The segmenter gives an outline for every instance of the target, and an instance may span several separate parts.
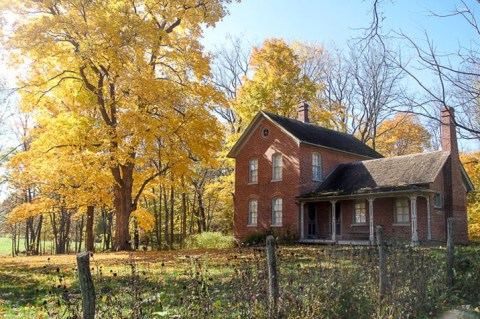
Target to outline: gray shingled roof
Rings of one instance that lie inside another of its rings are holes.
[[[303,142],[356,154],[371,158],[380,158],[383,156],[362,142],[357,139],[352,135],[332,130],[322,127],[278,115],[268,112],[263,111],[264,114],[273,121],[282,127],[299,140]]]
[[[432,183],[438,174],[448,158],[449,152],[437,152],[425,153],[402,156],[369,160],[339,165],[319,187],[315,192],[301,196],[302,197],[319,197],[333,195],[346,195],[362,193],[372,193],[395,190],[416,189],[424,188],[428,183]]]

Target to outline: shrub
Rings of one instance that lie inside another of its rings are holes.
[[[246,244],[252,245],[265,244],[266,238],[270,235],[274,236],[277,240],[277,244],[283,245],[298,244],[298,234],[288,229],[280,231],[271,228],[263,231],[264,232],[252,232],[247,235],[243,241]]]
[[[267,231],[262,233],[258,232],[250,232],[245,238],[243,242],[250,245],[264,244],[268,235]]]
[[[186,248],[191,249],[209,249],[213,248],[217,249],[228,248],[232,248],[234,245],[234,237],[229,235],[224,235],[219,232],[204,232],[199,234],[195,234],[188,237],[185,242]]]

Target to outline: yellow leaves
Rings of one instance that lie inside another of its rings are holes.
[[[258,111],[263,110],[270,111],[284,116],[295,117],[296,112],[296,108],[300,102],[305,101],[312,102],[315,98],[318,87],[311,79],[302,74],[299,60],[292,48],[281,39],[272,39],[264,41],[262,48],[254,48],[251,57],[250,65],[254,72],[253,78],[245,80],[244,84],[239,91],[234,106],[245,126],[247,125]]]
[[[31,217],[34,217],[39,215],[45,213],[52,211],[56,205],[56,201],[50,198],[39,196],[34,199],[31,203],[25,203],[15,207],[10,213],[8,219],[8,223],[12,224],[21,221],[23,221]]]
[[[460,154],[460,159],[475,188],[473,192],[469,193],[467,198],[468,204],[467,211],[468,215],[469,231],[469,236],[471,240],[480,240],[480,192],[479,194],[480,186],[480,152],[476,152],[467,154],[465,153]]]
[[[33,114],[37,127],[28,134],[29,148],[12,160],[12,169],[17,185],[34,185],[39,194],[58,199],[57,206],[66,202],[70,211],[80,207],[76,215],[83,213],[83,207],[89,205],[113,207],[111,199],[124,200],[117,192],[112,194],[112,185],[122,186],[122,193],[129,193],[134,197],[142,189],[144,182],[163,182],[171,176],[176,177],[194,175],[196,166],[218,167],[215,152],[220,148],[222,138],[221,127],[211,112],[213,106],[221,100],[221,96],[207,81],[210,72],[209,61],[199,41],[204,25],[212,25],[226,14],[225,0],[209,0],[198,6],[197,0],[159,2],[150,0],[131,1],[123,0],[89,1],[77,0],[56,2],[52,12],[48,1],[18,0],[9,5],[8,9],[17,21],[8,37],[0,42],[11,54],[11,61],[24,61],[27,72],[22,77],[21,104],[24,111]],[[133,213],[144,229],[151,229],[152,217],[145,209],[139,209]],[[17,216],[32,214],[35,210],[28,206],[18,210]],[[167,166],[167,174],[153,178]],[[36,204],[37,213],[45,209]]]
[[[152,230],[155,224],[155,219],[153,215],[147,210],[144,208],[140,207],[138,208],[133,213],[132,211],[131,217],[136,218],[139,224],[139,227],[146,231]]]
[[[401,113],[391,120],[385,120],[378,128],[378,132],[376,140],[376,150],[381,154],[387,157],[397,156],[423,152],[430,147],[430,143],[431,135],[418,120],[415,115]]]

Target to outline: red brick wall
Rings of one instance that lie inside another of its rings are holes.
[[[235,202],[234,229],[236,238],[243,239],[249,233],[253,231],[263,232],[272,228],[272,199],[278,197],[283,199],[283,210],[282,227],[273,227],[277,231],[289,231],[293,233],[298,233],[298,205],[294,197],[314,190],[321,183],[313,180],[312,173],[312,152],[318,152],[322,158],[323,180],[341,163],[347,163],[366,159],[360,156],[309,145],[298,144],[277,126],[263,118],[236,158]],[[432,222],[432,239],[438,241],[445,241],[445,219],[450,215],[456,218],[457,241],[463,242],[467,240],[467,223],[465,190],[462,180],[458,157],[451,158],[430,188],[443,194],[445,205],[440,209],[434,207],[434,196],[430,194],[430,202]],[[411,225],[405,226],[393,225],[394,198],[379,198],[374,201],[374,224],[384,226],[386,236],[411,239]],[[427,240],[427,216],[426,199],[419,196],[417,200],[418,214],[418,236],[421,241]],[[317,203],[317,230],[330,233],[329,216],[330,202]],[[345,239],[355,226],[352,226],[353,201],[342,201],[342,231]],[[276,153],[281,153],[283,157],[283,176],[282,181],[272,181],[272,173],[271,156]],[[256,227],[247,226],[248,218],[248,201],[253,198],[258,199],[258,222]],[[248,185],[248,165],[251,158],[258,158],[258,184]],[[265,138],[260,134],[264,128],[269,128],[269,135]],[[367,217],[367,226],[369,222],[368,203],[366,201]],[[450,189],[453,196],[447,196],[444,192]],[[305,223],[305,236],[307,233],[307,228]]]
[[[260,124],[240,151],[236,158],[234,233],[237,238],[242,239],[249,233],[254,231],[263,232],[271,228],[280,231],[288,230],[296,233],[298,229],[298,206],[295,202],[295,197],[299,195],[299,184],[300,172],[298,158],[299,147],[293,139],[288,136],[268,120],[262,119]],[[272,202],[274,197],[281,197],[283,202],[282,213],[282,227],[272,227]],[[271,158],[274,153],[282,153],[283,159],[282,180],[273,182]],[[258,222],[256,227],[247,227],[248,219],[248,200],[255,197],[258,201]],[[248,165],[251,158],[258,158],[258,183],[248,185]],[[265,138],[260,134],[264,128],[269,128],[269,135]]]
[[[254,231],[263,232],[271,228],[275,229],[280,232],[288,231],[294,233],[298,233],[298,215],[299,207],[294,198],[304,193],[312,191],[321,183],[313,181],[312,170],[312,153],[316,152],[321,155],[322,161],[323,179],[339,164],[357,161],[365,159],[364,157],[314,146],[304,145],[299,145],[289,136],[268,120],[263,119],[239,153],[236,158],[234,233],[237,238],[242,239],[249,233]],[[274,197],[281,197],[283,201],[283,214],[282,227],[271,227],[272,201]],[[281,153],[283,157],[283,180],[272,182],[272,171],[271,156],[276,153]],[[248,226],[248,201],[254,198],[258,200],[258,222],[256,227]],[[248,164],[251,158],[258,158],[258,184],[248,185]],[[264,138],[261,133],[266,127],[269,131],[268,137]]]
[[[446,220],[445,209],[446,201],[451,200],[445,193],[444,169],[438,174],[435,180],[430,186],[430,189],[434,190],[435,192],[439,192],[442,196],[442,207],[434,207],[434,194],[430,198],[431,203],[432,221],[432,240],[437,241],[446,241]]]
[[[315,152],[320,154],[322,162],[322,173],[323,181],[339,164],[348,163],[369,159],[361,156],[314,146],[310,145],[302,144],[300,146],[300,163],[301,179],[302,183],[300,189],[301,195],[315,190],[319,186],[320,182],[313,180],[312,163],[312,154]]]

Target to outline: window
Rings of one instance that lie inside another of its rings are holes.
[[[312,172],[313,180],[317,181],[321,181],[322,179],[322,173],[321,158],[320,154],[317,153],[313,153],[312,156]]]
[[[282,199],[280,198],[274,198],[272,204],[272,226],[281,226],[282,224]]]
[[[257,225],[258,207],[258,203],[256,199],[253,199],[249,201],[248,206],[248,225],[256,226]]]
[[[272,180],[282,180],[282,155],[280,154],[274,154],[272,157]]]
[[[365,224],[366,222],[366,208],[365,201],[356,201],[354,207],[354,218],[353,223],[356,224]]]
[[[440,193],[436,193],[434,197],[434,207],[441,208],[443,205],[442,201],[442,197]]]
[[[264,138],[268,136],[269,135],[269,131],[268,128],[264,128],[262,131],[262,137],[264,137]]]
[[[394,222],[398,224],[407,224],[410,222],[409,203],[408,199],[406,198],[400,198],[395,201],[395,203]]]
[[[258,181],[258,159],[251,159],[249,162],[249,169],[248,182],[251,183],[257,183]]]

